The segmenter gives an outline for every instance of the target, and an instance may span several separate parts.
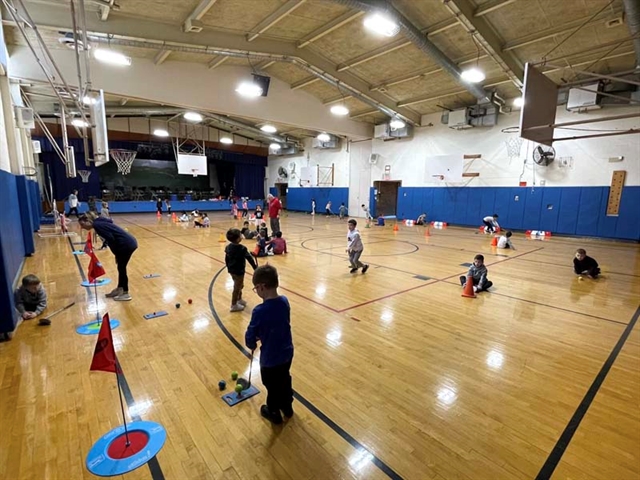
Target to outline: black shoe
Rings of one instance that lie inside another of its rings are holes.
[[[283,423],[283,420],[281,415],[280,412],[272,413],[267,406],[268,405],[262,405],[260,409],[261,416],[262,416],[270,421],[274,424],[278,425]]]
[[[351,274],[355,273],[356,271],[357,273],[358,268],[352,268],[350,271]]]
[[[294,412],[291,406],[290,406],[286,409],[282,409],[282,413],[283,413],[285,417],[290,418],[293,416]]]
[[[366,273],[367,269],[368,271],[369,266],[367,263],[362,269],[362,274]]]

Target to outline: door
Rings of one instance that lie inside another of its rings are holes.
[[[282,208],[285,209],[287,208],[287,197],[288,183],[275,183],[275,186],[277,190],[277,195],[280,200],[282,204]]]
[[[374,181],[374,187],[376,191],[376,215],[383,215],[385,216],[397,214],[397,208],[398,190],[401,185],[401,181]]]

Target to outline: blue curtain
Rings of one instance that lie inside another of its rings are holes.
[[[264,197],[264,188],[265,166],[242,163],[235,164],[235,188],[238,196],[244,197],[248,197],[252,199],[259,199]]]

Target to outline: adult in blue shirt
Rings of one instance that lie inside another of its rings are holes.
[[[135,238],[122,228],[114,224],[111,218],[106,218],[100,217],[94,212],[87,212],[79,218],[80,225],[83,229],[88,230],[94,229],[97,234],[103,238],[115,256],[119,275],[117,288],[110,292],[106,296],[117,301],[130,301],[132,298],[129,292],[129,288],[127,270],[128,263],[134,251],[138,248],[138,244]]]

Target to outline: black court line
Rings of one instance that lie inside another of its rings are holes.
[[[550,454],[536,477],[536,480],[549,480],[562,458],[573,437],[581,423],[613,365],[640,316],[640,306],[639,306],[605,362],[568,423]]]
[[[124,374],[124,371],[120,366],[121,374],[117,374],[118,380],[129,408],[131,408],[135,405],[135,401],[128,383]],[[156,456],[153,456],[147,463],[149,469],[153,480],[165,480],[164,475]],[[74,255],[75,260],[81,277],[83,281],[86,281],[86,277],[81,264],[77,255]],[[142,418],[136,414],[130,416],[134,421],[138,421]],[[87,289],[88,296],[91,297],[91,287],[82,287]],[[70,239],[70,237],[67,237],[72,250],[73,252],[73,244]]]
[[[524,261],[537,263],[549,265],[553,265],[558,267],[569,268],[573,269],[574,268],[570,265],[564,265],[552,262],[548,262],[530,259],[519,259]],[[640,275],[636,275],[627,273],[617,272],[607,270],[605,273],[609,274],[625,276],[640,278]],[[549,255],[547,256],[551,256],[553,255]]]
[[[332,420],[302,395],[294,390],[294,398],[303,405],[324,423],[353,447],[361,452],[366,452],[370,454],[372,463],[390,478],[396,480],[402,480],[402,477],[383,461]],[[208,295],[210,309],[213,316],[220,329],[225,335],[244,356],[250,359],[252,354],[230,333],[218,315],[213,303],[213,288],[216,281],[222,272],[226,270],[226,267],[222,267],[214,276],[210,284]]]

